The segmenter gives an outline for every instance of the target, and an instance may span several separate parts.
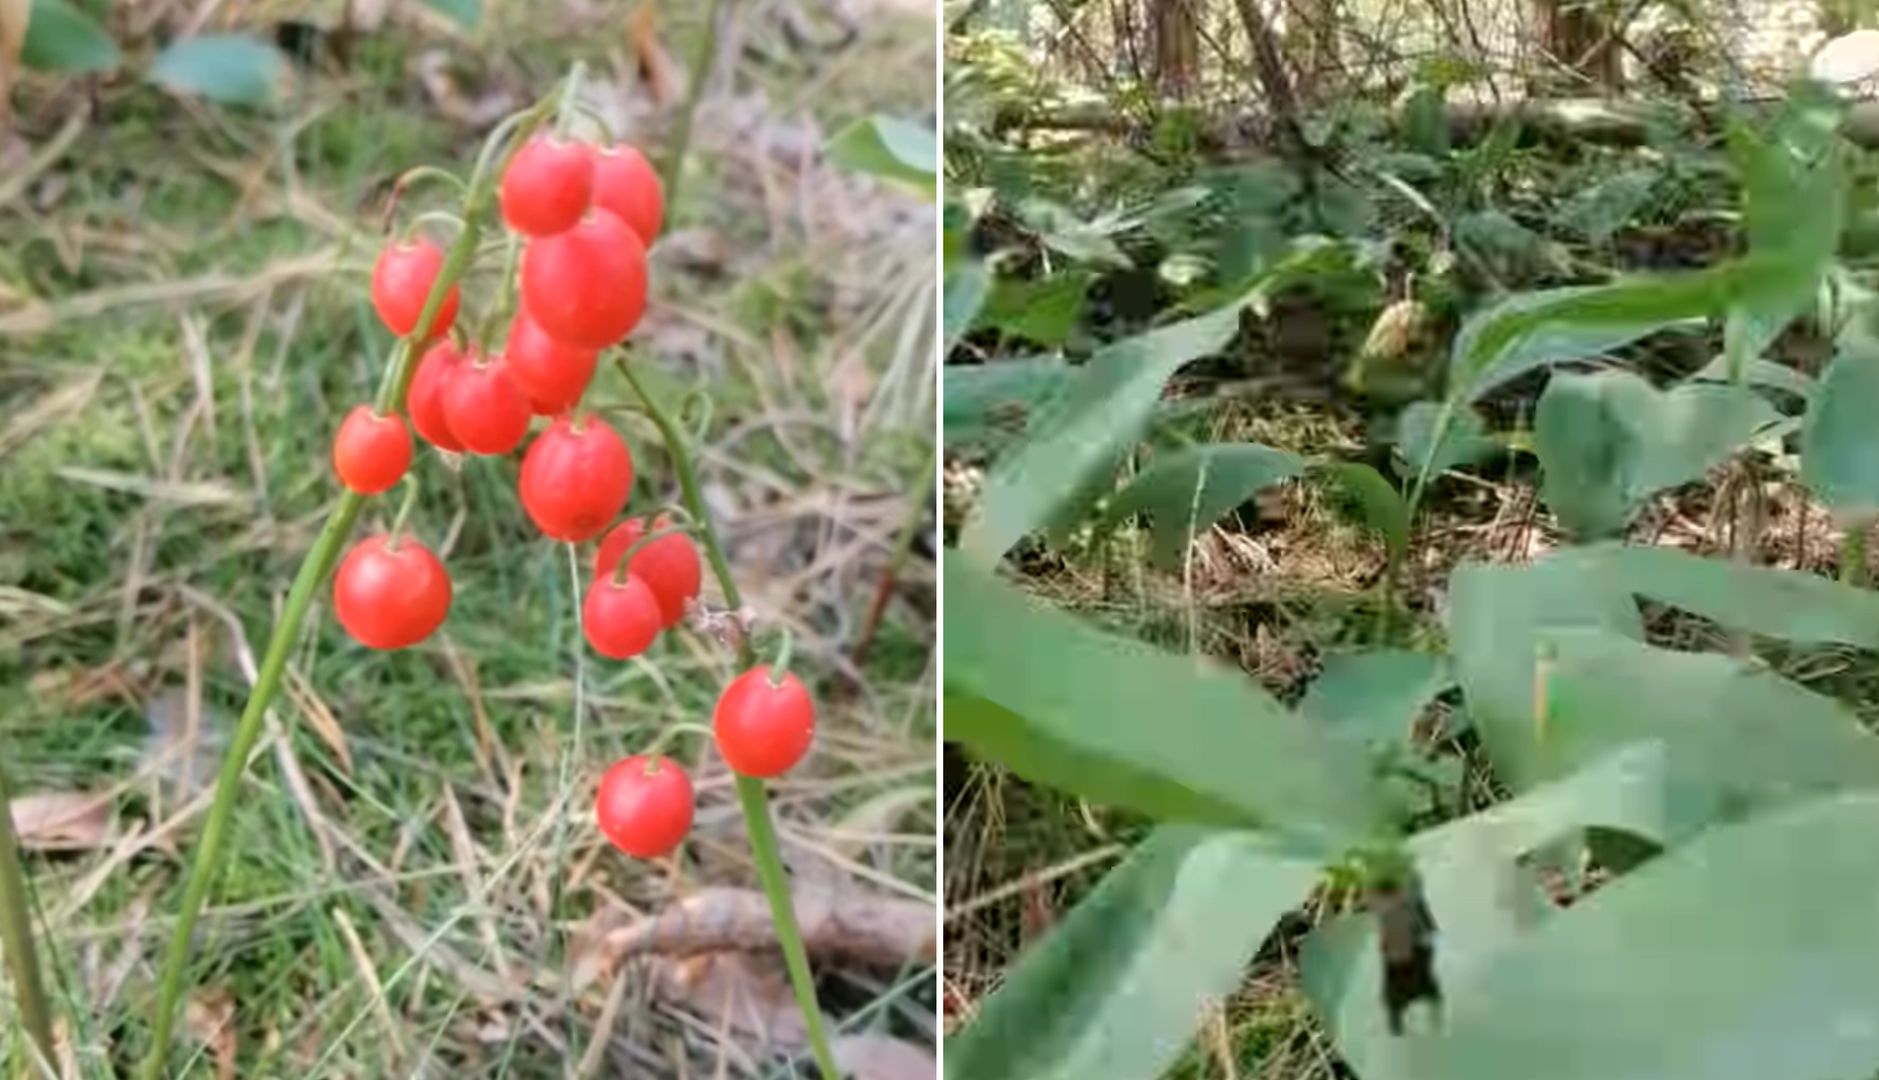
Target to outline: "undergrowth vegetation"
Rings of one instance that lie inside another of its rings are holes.
[[[1879,926],[1871,918],[1879,824],[1879,596],[1868,590],[1867,534],[1879,509],[1879,306],[1871,245],[1873,160],[1846,132],[1855,109],[1836,88],[1801,82],[1775,101],[1645,99],[1624,141],[1546,128],[1514,109],[1470,128],[1450,108],[1465,76],[1427,64],[1390,97],[1355,92],[1288,115],[1262,83],[1266,138],[1222,144],[1206,109],[1143,105],[1139,83],[1108,88],[1111,124],[1048,132],[1029,120],[1074,98],[1011,36],[966,19],[949,38],[945,294],[946,624],[947,1074],[960,1080],[1092,1076],[1454,1078],[1869,1077],[1879,1059]]]

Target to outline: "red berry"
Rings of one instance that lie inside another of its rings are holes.
[[[335,438],[333,449],[333,460],[336,473],[347,488],[365,494],[382,493],[396,484],[410,464],[413,451],[410,436],[403,420],[395,414],[380,417],[369,405],[358,405],[348,413]]]
[[[617,762],[602,776],[596,800],[596,814],[599,828],[612,844],[630,856],[647,859],[663,856],[676,848],[690,829],[695,811],[692,785],[681,767],[669,758],[635,755]]]
[[[395,334],[401,337],[408,335],[415,329],[426,300],[444,262],[443,252],[429,240],[421,238],[410,242],[394,242],[383,249],[374,268],[370,290],[374,306],[383,323]],[[429,328],[429,337],[436,338],[447,332],[453,324],[459,306],[459,290],[454,284],[446,294]]]
[[[646,301],[647,283],[645,248],[635,233],[612,214],[589,212],[571,231],[532,240],[523,253],[520,269],[520,292],[531,317],[546,333],[565,344],[588,349],[602,349],[623,340],[640,319]]]
[[[505,352],[510,375],[529,398],[536,412],[542,415],[554,415],[571,409],[577,404],[594,374],[598,356],[597,351],[563,345],[543,331],[528,315],[525,309],[518,312],[511,326]]]
[[[633,465],[630,453],[618,434],[601,419],[592,416],[558,417],[529,447],[520,470],[519,487],[521,500],[530,518],[548,537],[579,543],[599,533],[623,509],[632,487]]]
[[[593,149],[593,204],[616,214],[631,228],[648,248],[656,238],[662,226],[664,209],[661,183],[655,171],[642,153],[632,146],[622,145],[617,147]]]
[[[418,643],[434,632],[447,616],[452,595],[450,579],[440,560],[420,542],[410,537],[401,537],[395,549],[388,545],[388,535],[369,537],[354,546],[340,563],[333,586],[337,620],[360,643],[375,649],[399,649]]]
[[[682,621],[689,600],[697,596],[701,588],[702,568],[698,554],[689,536],[682,533],[674,533],[649,542],[635,553],[628,569],[631,575],[644,578],[658,599],[664,626],[669,628]],[[595,561],[595,576],[609,576],[629,548],[649,533],[644,518],[633,518],[622,522],[607,533],[600,542]],[[671,520],[663,515],[652,524],[652,532],[670,527]]]
[[[526,435],[533,415],[527,397],[512,379],[501,357],[461,365],[452,376],[443,393],[443,412],[450,430],[467,449],[478,454],[505,454],[515,449]]]
[[[761,664],[739,676],[726,689],[717,703],[714,718],[714,730],[719,748],[729,766],[739,774],[755,777],[774,777],[793,767],[806,753],[814,735],[814,704],[796,676],[786,671],[777,685],[771,685],[769,666]]]
[[[586,145],[552,136],[536,136],[514,155],[502,178],[499,193],[503,218],[514,230],[532,236],[552,235],[572,228],[589,206],[594,170],[590,149]]]
[[[608,658],[622,660],[638,655],[651,646],[662,627],[662,615],[659,602],[652,588],[637,574],[629,574],[623,583],[608,574],[598,576],[590,587],[584,602],[582,615],[584,635],[595,650]]]
[[[463,365],[463,357],[454,344],[443,340],[430,348],[423,356],[409,386],[406,403],[412,424],[419,435],[440,449],[461,453],[466,447],[450,429],[445,412],[446,391]]]

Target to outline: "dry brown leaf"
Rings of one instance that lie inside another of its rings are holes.
[[[105,795],[78,792],[46,792],[20,796],[10,802],[10,812],[14,830],[21,846],[29,850],[82,850],[101,846],[108,836],[111,814],[111,800]]]
[[[935,960],[935,908],[923,902],[859,892],[801,888],[793,897],[805,947],[812,955],[844,958],[888,968]],[[774,948],[775,938],[767,901],[759,891],[715,886],[704,889],[666,908],[659,914],[610,933],[606,945],[614,956],[643,952],[678,954],[723,949],[753,950]]]
[[[937,1074],[937,1062],[931,1050],[891,1036],[872,1034],[840,1036],[833,1040],[831,1050],[837,1067],[851,1080],[929,1080]]]
[[[184,1029],[189,1036],[209,1047],[215,1060],[217,1080],[231,1080],[236,1076],[237,1036],[233,1022],[235,1005],[232,995],[226,989],[210,989],[193,992],[185,1003],[183,1018]]]
[[[686,1006],[706,1017],[714,1027],[726,1026],[776,1048],[793,1049],[806,1045],[806,1029],[790,989],[780,958],[732,951],[721,951],[659,961],[654,967],[654,990],[668,1001]]]
[[[486,128],[521,106],[515,92],[503,87],[492,87],[474,96],[466,93],[451,65],[449,53],[441,48],[431,48],[418,59],[418,76],[425,90],[441,114],[453,122],[475,129]]]
[[[659,107],[677,99],[681,94],[680,79],[676,65],[660,41],[657,29],[657,4],[651,0],[638,4],[629,21],[629,35],[640,76],[653,103]]]

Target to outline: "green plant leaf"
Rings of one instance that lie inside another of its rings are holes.
[[[32,0],[20,60],[25,68],[49,72],[82,73],[106,71],[117,67],[121,60],[120,52],[108,35],[90,18],[64,0]]]
[[[1399,560],[1407,553],[1411,525],[1407,505],[1401,494],[1371,466],[1360,462],[1332,462],[1314,466],[1313,473],[1333,483],[1352,501],[1366,526],[1381,536],[1390,552],[1392,560]]]
[[[1504,950],[1570,913],[1558,910],[1546,896],[1529,857],[1549,845],[1596,828],[1620,830],[1661,847],[1688,836],[1689,829],[1671,820],[1662,745],[1645,741],[1627,746],[1562,780],[1540,786],[1519,797],[1415,835],[1408,844],[1437,928],[1436,970],[1439,982],[1450,996]],[[1302,952],[1302,982],[1312,1005],[1331,1032],[1342,1055],[1365,1080],[1402,1076],[1404,1040],[1391,1034],[1376,992],[1381,979],[1374,917],[1365,912],[1334,921],[1310,935]]]
[[[1559,223],[1595,243],[1601,243],[1626,224],[1649,203],[1660,174],[1651,168],[1633,168],[1621,170],[1576,193],[1565,202],[1557,219]]]
[[[1442,433],[1439,445],[1435,443],[1442,406],[1436,402],[1418,401],[1406,406],[1397,419],[1397,451],[1406,475],[1412,477],[1419,474],[1427,461],[1430,476],[1439,475],[1447,470],[1486,461],[1504,452],[1504,446],[1488,435],[1478,412],[1466,407],[1456,408]]]
[[[991,289],[991,276],[983,262],[975,258],[967,261],[949,271],[945,277],[942,304],[942,330],[943,356],[949,356],[963,336],[976,320]]]
[[[830,139],[825,148],[826,155],[838,165],[907,186],[930,197],[935,189],[938,164],[938,140],[932,128],[893,117],[875,116],[854,121]]]
[[[167,47],[154,59],[149,72],[150,79],[175,93],[196,94],[223,104],[261,105],[277,100],[288,72],[286,60],[278,49],[251,38],[235,35],[206,35],[175,42]]]
[[[1609,1080],[1616,1077],[1703,1077],[1715,1080],[1837,1080],[1868,1075],[1879,1050],[1879,927],[1869,902],[1879,889],[1879,846],[1869,842],[1879,826],[1879,798],[1864,792],[1824,798],[1706,834],[1603,889],[1594,900],[1550,921],[1542,931],[1499,954],[1491,965],[1447,995],[1443,1035],[1415,1038],[1402,1057],[1413,1065],[1401,1075],[1422,1080]]]
[[[1280,916],[1301,902],[1317,876],[1317,864],[1279,852],[1257,835],[1169,825],[1154,832],[1037,946],[1023,955],[967,1028],[947,1041],[945,1057],[948,1080],[1155,1080],[1182,1051],[1202,1018],[1241,983],[1243,970]]]
[[[1083,314],[1087,291],[1094,278],[1087,271],[1071,270],[1038,280],[998,278],[980,314],[980,321],[1010,334],[1046,346],[1060,346],[1074,329]]]
[[[1588,586],[1619,590],[1688,611],[1732,628],[1797,642],[1812,643],[1831,642],[1879,650],[1879,593],[1846,585],[1814,574],[1708,558],[1669,548],[1633,546],[1611,543],[1561,551],[1550,559],[1568,572],[1580,572]]]
[[[1214,523],[1262,489],[1300,474],[1306,462],[1298,456],[1253,443],[1213,443],[1160,455],[1111,501],[1102,520],[1108,528],[1138,513],[1147,513],[1152,521],[1152,559],[1165,569],[1178,566],[1193,537],[1207,531]]]
[[[1546,714],[1524,733],[1529,742],[1528,759],[1542,777],[1559,777],[1639,737],[1662,740],[1684,820],[1728,818],[1817,791],[1879,785],[1879,739],[1862,728],[1853,713],[1836,701],[1726,655],[1675,652],[1595,630],[1543,631],[1543,646],[1554,654],[1545,684]]]
[[[1549,383],[1536,411],[1535,442],[1542,466],[1542,496],[1569,529],[1581,538],[1594,538],[1620,532],[1647,498],[1661,490],[1701,478],[1707,470],[1723,461],[1758,430],[1780,417],[1773,407],[1749,389],[1728,384],[1686,383],[1662,392],[1634,373],[1613,370],[1586,375],[1559,373]]]
[[[1397,649],[1378,649],[1359,652],[1332,654],[1325,659],[1321,675],[1314,680],[1298,707],[1301,712],[1326,724],[1330,729],[1368,745],[1409,746],[1412,724],[1430,701],[1455,683],[1443,656]]]
[[[1199,659],[1179,656],[1097,630],[1060,611],[1036,603],[950,555],[942,568],[948,615],[944,631],[947,737],[1029,779],[1103,802],[1128,806],[1161,818],[1187,818],[1223,824],[1263,824],[1313,850],[1337,851],[1385,820],[1386,808],[1370,784],[1365,753],[1277,703],[1249,678]]]
[[[1577,286],[1515,295],[1467,319],[1453,345],[1450,376],[1451,395],[1462,402],[1474,402],[1505,383],[1539,367],[1598,356],[1663,329],[1719,313],[1726,305],[1733,279],[1728,273],[1708,272],[1638,278],[1603,286]]]
[[[1835,511],[1857,521],[1879,516],[1879,438],[1875,438],[1875,406],[1879,406],[1879,337],[1870,324],[1871,309],[1859,311],[1837,337],[1835,353],[1806,412],[1801,438],[1802,477],[1815,496]]]
[[[965,524],[959,548],[988,563],[996,560],[1022,537],[1051,519],[1058,505],[1070,501],[1093,476],[1110,467],[1138,436],[1159,398],[1162,384],[1181,365],[1222,348],[1238,329],[1240,304],[1232,304],[1202,316],[1177,323],[1104,347],[1072,380],[1055,408],[1033,420],[1031,437],[989,474],[977,513]]]
[[[1518,791],[1542,778],[1534,752],[1536,677],[1542,645],[1541,631],[1578,627],[1602,630],[1638,639],[1643,637],[1643,621],[1632,595],[1611,580],[1609,567],[1568,565],[1556,560],[1518,566],[1464,563],[1450,577],[1447,628],[1454,669],[1464,691],[1468,715],[1503,780]]]
[[[994,446],[1023,428],[1028,417],[1045,408],[1061,392],[1073,371],[1066,364],[1051,358],[1001,360],[985,364],[954,364],[943,367],[942,414],[944,440],[948,446],[979,445]]]
[[[450,18],[466,29],[473,29],[481,22],[482,12],[482,0],[422,0],[425,4]]]

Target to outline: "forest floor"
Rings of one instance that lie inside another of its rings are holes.
[[[1147,528],[1066,529],[1046,543],[1022,542],[1008,560],[1009,580],[1105,629],[1241,668],[1284,701],[1294,704],[1329,656],[1374,642],[1388,551],[1357,510],[1322,486],[1295,479],[1270,488],[1194,537],[1178,570],[1151,565]],[[1026,289],[1084,272],[1093,282],[1051,348],[1040,348],[994,298],[948,360],[965,366],[1088,353],[1103,344],[1177,317],[1166,279],[1154,280],[1190,246],[1212,259],[1231,220],[1191,228],[1158,220],[1155,199],[1229,181],[1209,177],[1261,169],[1268,159],[1149,161],[1166,146],[1080,132],[1053,137],[1004,131],[956,155],[985,187],[980,203],[1036,215],[1027,221],[979,220],[978,251]],[[947,746],[945,769],[946,1025],[962,1026],[1023,951],[1041,941],[1155,824],[1143,816],[1070,797]],[[1381,432],[1399,405],[1352,392],[1348,366],[1393,299],[1391,284],[1353,311],[1285,297],[1243,320],[1240,335],[1220,355],[1186,366],[1164,392],[1155,445],[1252,442],[1302,455],[1391,464]],[[1734,200],[1705,180],[1589,245],[1562,226],[1578,193],[1599,180],[1682,151],[1610,149],[1523,143],[1486,199],[1510,210],[1534,263],[1508,291],[1712,264],[1738,248]],[[1537,384],[1532,379],[1488,403],[1503,452],[1439,477],[1417,523],[1399,589],[1408,617],[1393,643],[1440,653],[1448,574],[1463,562],[1526,562],[1571,542],[1540,496],[1530,431]],[[1801,483],[1793,455],[1756,449],[1649,500],[1621,537],[1627,542],[1832,576],[1838,572],[1843,531]],[[1215,1004],[1169,1077],[1310,1080],[1349,1076],[1299,986],[1295,934],[1281,926],[1232,998]],[[1824,650],[1776,657],[1780,673],[1852,705],[1869,726],[1879,722],[1879,666],[1857,650]],[[951,534],[973,513],[993,439],[948,443],[946,527]],[[1721,350],[1714,332],[1651,342],[1623,356],[1658,378],[1684,378]],[[1455,297],[1416,348],[1421,394],[1431,397],[1461,315],[1485,305],[1492,290]],[[1086,265],[1055,246],[1074,228],[1064,221],[1116,223],[1115,248],[1152,253],[1128,269],[1092,256]],[[1694,650],[1739,651],[1741,644],[1712,623],[1650,611],[1653,642]],[[1383,266],[1416,247],[1414,214],[1381,212],[1346,238],[1390,252]],[[1833,347],[1802,323],[1769,352],[1773,361],[1816,376]],[[1116,281],[1147,279],[1157,305],[1140,324],[1111,330]],[[1470,807],[1504,798],[1460,741],[1443,747],[1469,763],[1463,790]],[[1069,218],[1050,218],[1026,197],[1074,207]],[[1382,139],[1349,155],[1407,150]]]
[[[215,767],[292,574],[336,494],[327,446],[344,410],[373,393],[389,343],[365,296],[390,181],[419,163],[466,171],[488,127],[587,61],[586,101],[658,161],[673,130],[708,7],[569,3],[489,3],[476,31],[461,32],[413,5],[346,41],[233,4],[211,26],[291,34],[310,51],[275,113],[204,108],[134,81],[26,80],[0,147],[0,760],[17,795],[40,929],[74,1077],[124,1076],[145,1050],[153,983]],[[597,660],[577,635],[574,553],[540,538],[517,505],[516,457],[448,462],[425,449],[413,529],[447,559],[457,596],[444,631],[406,653],[369,653],[346,638],[319,600],[233,818],[228,862],[197,933],[177,1076],[792,1076],[805,1041],[768,934],[729,773],[713,753],[682,739],[701,803],[692,840],[675,861],[628,861],[591,828],[593,780],[672,721],[704,722],[733,662],[708,636],[680,631],[624,665]],[[880,925],[871,950],[842,931],[813,933],[821,992],[850,1067],[875,1080],[931,1075],[936,728],[931,544],[916,545],[877,629],[866,614],[922,481],[932,425],[932,207],[820,159],[826,137],[871,112],[930,120],[934,43],[923,7],[810,3],[728,7],[680,195],[652,257],[653,300],[632,347],[656,394],[707,390],[716,404],[700,477],[750,608],[765,625],[788,625],[821,712],[819,746],[806,766],[771,786],[783,847],[801,894]],[[604,366],[587,400],[616,418],[638,458],[637,507],[671,501],[674,478],[618,372]],[[717,918],[758,948],[709,952],[688,936],[646,933],[661,912]],[[0,1072],[22,1052],[9,996],[0,1014]]]

